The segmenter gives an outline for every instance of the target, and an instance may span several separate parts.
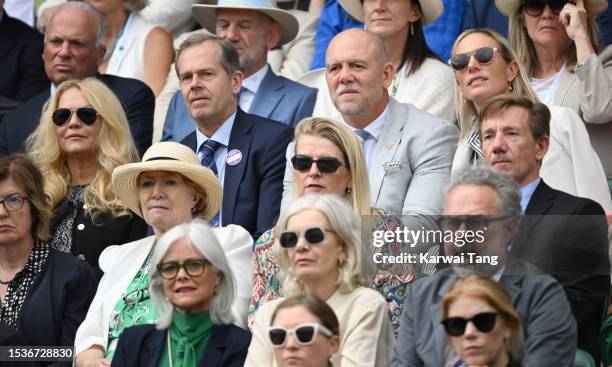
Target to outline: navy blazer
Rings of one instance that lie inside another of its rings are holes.
[[[277,75],[270,68],[264,77],[252,102],[248,113],[277,121],[294,127],[304,118],[311,117],[317,97],[317,89],[311,88]],[[190,114],[179,90],[175,93],[170,102],[164,125],[162,141],[182,141],[186,136],[195,131],[196,124]]]
[[[517,234],[512,242],[511,257],[529,262],[555,277],[564,288],[578,326],[578,347],[589,352],[597,361],[599,357],[597,337],[604,313],[605,302],[609,294],[610,274],[609,252],[607,236],[608,230],[603,208],[593,200],[577,197],[551,188],[542,180],[534,192],[525,211],[525,216],[522,220]]]
[[[45,72],[42,56],[43,48],[43,36],[37,31],[21,21],[11,17],[5,12],[0,22],[0,67],[3,71],[0,75],[0,95],[15,100],[23,102],[44,91],[49,89],[50,83]]]
[[[221,221],[222,225],[236,224],[242,226],[256,239],[275,224],[279,214],[286,160],[285,155],[286,148],[293,137],[293,128],[275,121],[246,113],[238,107],[233,127],[230,135],[228,152],[237,148],[242,154],[242,160],[236,165],[226,165],[223,186],[222,214]],[[189,146],[195,153],[197,142],[195,130],[180,143]]]
[[[125,329],[118,342],[112,362],[112,367],[135,367],[139,366],[146,367],[157,367],[163,351],[167,346],[167,330],[157,330],[154,325],[139,325]],[[234,325],[214,325],[212,333],[208,341],[201,361],[198,366],[203,367],[243,367],[251,339],[250,333]]]
[[[97,280],[91,267],[83,261],[71,255],[51,249],[45,265],[28,291],[18,319],[18,329],[28,345],[37,346],[72,346],[79,326],[84,319],[97,288]],[[72,362],[57,362],[50,365],[57,366],[70,366]]]
[[[149,87],[139,80],[104,74],[96,77],[102,81],[114,92],[123,106],[134,141],[141,157],[151,144],[153,128],[153,115],[155,103],[155,96]],[[42,93],[35,96],[16,109],[5,114],[0,125],[0,157],[16,152],[23,152],[25,148],[25,140],[38,127],[43,108],[50,95],[50,90],[48,89]]]

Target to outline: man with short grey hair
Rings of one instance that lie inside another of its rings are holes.
[[[285,124],[244,112],[238,105],[238,98],[243,80],[238,53],[228,41],[215,35],[193,34],[181,46],[175,62],[183,100],[195,124],[195,130],[180,142],[197,153],[203,165],[211,169],[218,177],[223,187],[223,201],[219,215],[211,220],[211,225],[216,226],[235,224],[242,226],[256,239],[264,232],[273,227],[279,211],[282,188],[282,180],[285,163],[284,152],[293,135],[293,129]]]
[[[105,83],[115,94],[122,103],[136,147],[141,155],[151,145],[153,112],[155,100],[151,89],[139,80],[98,73],[98,68],[105,52],[104,41],[104,28],[101,15],[93,6],[84,2],[68,2],[58,6],[48,23],[45,37],[43,55],[45,71],[52,84],[50,89],[33,97],[22,105],[4,116],[0,125],[0,155],[6,155],[25,150],[24,141],[37,128],[44,106],[59,84],[69,79],[83,79],[87,77],[96,77]]]
[[[476,273],[488,275],[505,287],[522,321],[525,338],[525,356],[522,364],[529,367],[546,367],[571,366],[574,359],[577,335],[576,326],[569,304],[562,288],[553,278],[521,260],[509,260],[508,247],[518,227],[520,210],[520,191],[512,178],[487,167],[459,172],[454,178],[446,197],[440,231],[453,231],[452,240],[445,243],[445,258],[452,259],[453,266],[440,271],[434,275],[420,279],[409,285],[406,292],[406,303],[401,318],[401,324],[392,367],[417,366],[429,366],[433,367],[462,365],[460,359],[454,354],[448,355],[448,338],[440,321],[442,299],[457,279]],[[470,241],[459,243],[457,234],[471,232],[475,234]],[[523,356],[512,355],[520,361]]]

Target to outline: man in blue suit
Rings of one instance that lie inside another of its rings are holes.
[[[182,95],[197,128],[180,142],[190,147],[198,154],[203,165],[211,169],[219,178],[223,187],[223,199],[220,214],[211,220],[211,226],[236,224],[245,228],[255,238],[273,226],[279,212],[285,163],[285,151],[294,133],[291,127],[269,119],[246,113],[238,105],[238,97],[243,79],[238,54],[230,42],[214,35],[198,33],[191,36],[178,49],[176,65]]]
[[[193,5],[193,15],[205,29],[231,42],[238,52],[240,60],[240,66],[245,78],[240,93],[239,105],[242,110],[262,117],[269,118],[293,126],[303,119],[312,115],[317,93],[316,89],[310,88],[275,74],[267,63],[268,51],[289,42],[296,37],[298,29],[298,21],[290,12],[279,9],[268,0],[231,0],[231,5],[224,5],[229,0],[221,0],[216,5]],[[194,131],[194,124],[181,97],[177,91],[171,100],[164,125],[162,140],[181,141],[185,136]]]

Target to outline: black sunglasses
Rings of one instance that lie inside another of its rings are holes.
[[[483,313],[479,313],[469,319],[458,317],[452,317],[441,321],[448,335],[457,337],[463,335],[468,322],[472,322],[476,329],[485,333],[490,331],[495,327],[496,317],[504,314],[497,312],[485,312]]]
[[[559,15],[561,11],[565,4],[570,3],[574,4],[574,1],[562,0],[522,0],[522,6],[526,13],[531,16],[535,17],[540,16],[543,12],[546,5],[549,5],[552,11],[555,15]]]
[[[299,344],[305,346],[313,344],[316,336],[319,331],[329,338],[334,334],[329,329],[322,325],[316,323],[300,324],[291,330],[280,326],[272,326],[268,328],[268,333],[269,339],[272,345],[277,348],[281,348],[285,346],[289,335],[294,335]]]
[[[305,172],[310,170],[313,163],[316,163],[319,171],[322,173],[333,173],[337,171],[340,166],[346,166],[346,164],[340,161],[334,157],[322,157],[317,160],[315,160],[308,156],[304,155],[295,155],[291,160],[294,169],[301,172]]]
[[[175,261],[157,264],[157,268],[162,278],[169,280],[173,279],[177,276],[180,269],[183,268],[187,274],[191,277],[197,277],[203,273],[208,261],[203,259],[188,259],[181,263]]]
[[[498,52],[498,48],[483,47],[478,49],[471,52],[456,55],[452,57],[448,60],[448,64],[456,71],[462,71],[469,65],[470,59],[473,56],[479,64],[484,65],[491,63],[494,58],[496,53]]]
[[[305,230],[303,236],[309,244],[318,244],[322,242],[325,238],[325,232],[335,232],[329,229],[324,229],[320,227],[313,227]],[[280,234],[279,238],[279,242],[282,247],[287,248],[291,248],[296,246],[301,235],[296,231],[289,230],[285,230]]]
[[[71,118],[74,111],[77,115],[80,121],[87,125],[91,125],[95,123],[97,119],[98,114],[96,110],[92,108],[86,107],[74,108],[76,109],[60,108],[55,110],[52,115],[52,119],[55,125],[61,126],[68,122]]]
[[[464,216],[446,216],[442,217],[438,220],[441,229],[445,230],[455,231],[460,230],[463,224],[465,230],[481,230],[486,228],[492,222],[504,220],[510,217],[506,215],[498,216],[474,215],[468,215]]]

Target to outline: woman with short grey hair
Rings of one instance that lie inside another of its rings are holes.
[[[242,366],[246,357],[246,352],[251,339],[250,333],[231,324],[234,320],[231,309],[235,291],[235,284],[231,270],[220,243],[208,224],[203,219],[196,219],[191,222],[179,225],[168,231],[161,237],[152,257],[156,270],[150,274],[149,289],[152,304],[158,315],[157,325],[141,325],[128,328],[124,331],[119,340],[112,363],[113,366],[137,366],[141,365],[174,366],[197,366],[206,357],[206,366]],[[159,347],[151,349],[151,344]]]

